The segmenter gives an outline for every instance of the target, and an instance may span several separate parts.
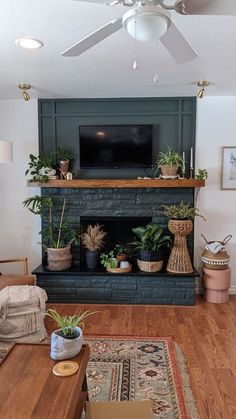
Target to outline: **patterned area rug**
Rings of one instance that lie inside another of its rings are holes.
[[[126,338],[122,337],[118,338],[90,338],[85,340],[90,345],[91,357],[88,368],[87,373],[90,400],[104,401],[150,399],[153,401],[153,411],[155,419],[195,419],[199,418],[191,391],[183,357],[179,348],[175,346],[172,338]]]
[[[151,399],[153,403],[153,411],[155,419],[199,419],[199,417],[191,390],[189,380],[183,355],[177,344],[170,338],[100,337],[85,338],[85,342],[89,344],[91,355],[87,371],[87,376],[90,400],[105,401]],[[0,343],[0,360],[4,356],[11,345]]]

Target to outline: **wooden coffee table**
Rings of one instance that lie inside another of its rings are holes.
[[[50,357],[50,345],[46,344],[27,344],[17,343],[12,348],[3,361],[0,367],[0,415],[1,419],[27,419],[31,418],[40,419],[77,419],[81,417],[85,401],[88,397],[86,374],[86,369],[89,358],[89,345],[83,345],[81,351],[78,356],[72,359],[79,364],[79,368],[78,372],[71,376],[65,377],[59,377],[54,375],[52,371],[53,367],[58,361],[53,361]]]

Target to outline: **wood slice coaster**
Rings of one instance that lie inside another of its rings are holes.
[[[77,372],[79,367],[78,363],[77,363],[73,361],[64,361],[57,363],[53,368],[53,373],[57,376],[63,377],[70,376]]]

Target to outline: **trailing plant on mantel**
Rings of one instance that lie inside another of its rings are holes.
[[[194,219],[197,215],[205,220],[204,216],[200,215],[197,208],[192,206],[189,202],[185,204],[182,200],[179,204],[165,205],[161,206],[163,207],[163,212],[162,210],[163,215],[164,215],[170,219]]]
[[[66,203],[66,199],[63,200],[62,208],[59,219],[54,216],[53,212],[53,208],[55,201],[50,197],[43,197],[36,195],[35,196],[28,198],[23,201],[23,206],[27,208],[33,213],[37,215],[45,216],[46,221],[45,226],[39,234],[43,234],[44,244],[46,247],[55,248],[63,248],[69,245],[76,240],[76,234],[74,230],[70,228],[67,221],[65,220],[64,215]]]

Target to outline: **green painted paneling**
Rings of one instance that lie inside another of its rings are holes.
[[[143,170],[119,169],[106,169],[80,170],[79,165],[79,125],[132,124],[154,124],[153,156],[157,155],[159,151],[165,151],[168,144],[180,152],[185,151],[188,158],[191,145],[194,149],[195,141],[195,130],[196,98],[118,98],[116,99],[79,99],[39,100],[39,137],[40,151],[49,152],[59,146],[72,148],[76,156],[73,167],[79,177],[87,177],[100,178],[104,177],[119,178],[133,177],[151,175]]]

